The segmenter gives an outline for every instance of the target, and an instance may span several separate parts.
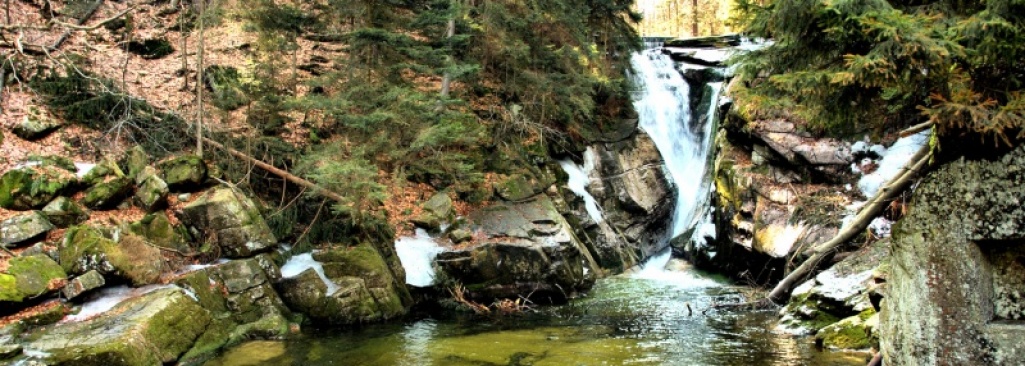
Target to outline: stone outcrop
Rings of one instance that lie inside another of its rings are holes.
[[[41,208],[55,198],[71,190],[77,182],[77,178],[74,173],[63,168],[51,165],[43,164],[44,165],[28,166],[10,170],[4,173],[0,180],[0,207],[16,210],[28,210]]]
[[[220,187],[206,192],[193,202],[183,208],[183,215],[194,234],[205,238],[219,247],[224,256],[233,258],[246,257],[271,249],[277,245],[277,240],[264,220],[253,201],[230,188]]]
[[[594,281],[596,264],[582,243],[575,237],[569,224],[556,208],[552,200],[546,195],[538,195],[528,201],[514,203],[504,202],[472,213],[470,219],[474,229],[485,234],[487,238],[473,247],[440,253],[435,261],[444,279],[462,283],[469,292],[469,296],[478,299],[513,298],[530,295],[535,301],[562,302],[579,291],[590,288]]]
[[[881,348],[886,364],[903,365],[1008,365],[1025,363],[1025,350],[1020,343],[1025,336],[1025,303],[1019,295],[1025,291],[1025,209],[1025,147],[1020,147],[993,161],[955,161],[942,166],[925,178],[914,192],[909,213],[894,229],[890,271],[882,304],[880,328],[882,339]]]
[[[38,297],[60,288],[63,284],[66,277],[65,271],[55,261],[44,255],[34,255],[23,257],[16,257],[9,260],[8,267],[4,272],[0,272],[0,304],[7,302],[20,302]]]
[[[600,267],[615,272],[620,272],[663,249],[677,194],[667,180],[662,158],[654,143],[646,133],[637,130],[630,138],[620,141],[593,144],[592,148],[596,156],[594,169],[590,173],[588,191],[595,197],[603,211],[603,220],[596,222],[586,213],[583,200],[571,192],[566,192],[565,199],[573,209],[573,217],[578,221],[581,231],[578,235],[590,251]]]
[[[38,211],[32,211],[32,212],[16,216],[0,222],[0,245],[7,247],[12,247],[39,237],[55,228],[46,217]]]
[[[85,226],[69,228],[58,248],[60,262],[65,271],[71,274],[79,275],[95,270],[106,276],[115,276],[125,279],[138,286],[155,283],[166,267],[165,262],[159,250],[146,242],[144,238],[130,233],[123,233],[117,228],[105,228]]]

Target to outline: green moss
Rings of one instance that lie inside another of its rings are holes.
[[[836,323],[822,328],[816,335],[816,340],[824,346],[831,348],[848,349],[867,349],[877,344],[878,340],[873,337],[872,333],[867,324],[868,319],[877,314],[870,308],[857,315],[846,318]]]
[[[178,360],[178,364],[183,365],[200,365],[212,358],[223,348],[229,346],[228,343],[233,330],[236,328],[237,324],[226,318],[214,318],[207,327],[205,332],[198,338],[192,348],[188,351]]]
[[[162,171],[162,177],[169,187],[173,190],[191,190],[197,188],[206,180],[208,171],[205,163],[198,156],[192,155],[186,155],[162,162],[158,164],[158,168]]]
[[[142,332],[144,337],[153,345],[158,347],[155,351],[159,352],[161,360],[166,363],[175,361],[182,354],[191,348],[197,337],[204,333],[212,318],[208,311],[202,308],[188,297],[183,295],[173,297],[174,303],[152,318]],[[191,334],[195,337],[183,337],[182,334]]]
[[[69,228],[60,248],[60,262],[65,271],[69,273],[84,273],[95,267],[102,267],[101,263],[105,261],[113,267],[116,274],[130,280],[133,284],[138,286],[155,283],[163,269],[164,261],[159,250],[145,242],[141,237],[133,234],[122,234],[121,242],[117,243],[104,236],[98,228],[80,226]]]
[[[9,170],[0,179],[0,207],[17,210],[27,210],[41,208],[56,197],[70,190],[76,181],[76,177],[66,170],[51,166],[40,166]]]
[[[37,297],[51,290],[50,283],[55,280],[66,279],[67,275],[58,264],[45,255],[39,254],[25,257],[16,257],[11,259],[8,264],[7,274],[0,274],[0,301],[20,302],[26,299]]]
[[[133,187],[132,181],[128,178],[122,176],[93,186],[86,191],[82,203],[86,206],[93,209],[110,209],[115,207],[122,202],[129,196]]]

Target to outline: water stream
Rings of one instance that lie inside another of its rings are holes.
[[[260,365],[637,365],[715,365],[728,366],[783,365],[865,365],[867,356],[863,353],[823,352],[816,348],[812,339],[795,337],[775,330],[776,313],[770,311],[756,312],[720,311],[711,306],[716,303],[740,301],[747,288],[730,285],[726,280],[692,269],[686,263],[671,259],[667,249],[630,273],[599,280],[587,295],[562,306],[542,307],[522,315],[491,318],[470,315],[438,314],[404,323],[375,325],[355,330],[338,330],[308,333],[305,338],[283,342],[255,342],[238,347],[206,365],[215,366]],[[654,139],[665,160],[671,178],[679,194],[671,232],[674,237],[693,225],[709,192],[706,168],[713,126],[711,112],[707,118],[691,118],[688,86],[669,59],[653,51],[634,55],[635,83],[643,89],[635,100],[641,127]],[[571,177],[572,190],[586,198],[587,161],[582,167],[567,160],[561,163]],[[718,83],[711,86],[711,109],[722,85]],[[596,221],[602,220],[599,209],[588,206],[589,215]]]

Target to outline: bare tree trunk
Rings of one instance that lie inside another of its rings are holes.
[[[204,84],[203,80],[204,68],[204,58],[205,46],[204,42],[205,30],[204,18],[205,8],[205,0],[199,1],[199,12],[198,19],[199,35],[197,59],[197,83],[196,87],[197,101],[196,141],[197,145],[196,156],[203,157],[203,135],[202,131],[204,124],[204,115],[203,98]]]
[[[181,2],[180,6],[179,19],[179,32],[181,36],[180,44],[181,50],[182,72],[183,84],[182,91],[187,91],[189,88],[188,84],[189,78],[188,74],[187,47],[187,38],[185,30],[185,15],[186,11],[185,4]]]
[[[450,71],[446,71],[443,78],[441,92],[441,98],[447,98],[449,94],[450,88],[451,79],[451,75]],[[455,34],[455,14],[453,14],[449,20],[447,25],[446,38],[450,41]],[[452,60],[452,56],[450,55],[446,57],[450,61]]]
[[[692,9],[693,13],[692,30],[693,36],[699,36],[699,17],[698,4],[698,0],[692,0]]]

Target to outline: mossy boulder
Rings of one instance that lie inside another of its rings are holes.
[[[224,256],[233,258],[246,257],[269,250],[278,244],[276,239],[254,203],[247,197],[227,187],[219,187],[206,192],[183,209],[185,223],[197,232],[206,234],[205,240],[220,247]]]
[[[32,108],[32,111],[24,117],[21,123],[16,124],[12,129],[15,134],[23,139],[32,141],[40,139],[45,137],[62,126],[60,120],[52,118]]]
[[[80,224],[88,219],[89,215],[86,210],[82,205],[67,197],[58,197],[45,206],[42,210],[42,212],[52,224],[60,228],[64,228]]]
[[[868,309],[859,314],[846,318],[838,322],[825,327],[818,331],[816,335],[816,342],[824,347],[832,349],[867,349],[878,346],[879,341],[875,331],[875,327],[878,323],[878,314],[872,309]]]
[[[159,176],[155,168],[147,166],[137,174],[135,179],[137,187],[134,199],[135,204],[147,212],[153,212],[166,206],[169,189],[168,185]]]
[[[434,194],[431,198],[424,202],[423,207],[424,210],[443,220],[451,219],[454,214],[453,207],[453,201],[446,192],[439,192]]]
[[[126,176],[124,172],[114,160],[110,158],[104,158],[84,175],[81,180],[84,185],[89,186],[94,186],[110,180],[112,178],[118,178]]]
[[[106,284],[105,278],[97,271],[92,270],[82,275],[76,277],[70,280],[61,290],[62,295],[67,299],[73,299],[87,292],[101,287]]]
[[[122,366],[157,365],[173,363],[194,345],[195,341],[205,332],[212,319],[211,315],[179,288],[164,288],[125,301],[95,319],[79,322],[63,323],[53,327],[42,329],[31,335],[26,347],[40,351],[46,364],[59,365],[111,366]]]
[[[0,222],[0,245],[7,247],[12,247],[32,240],[38,238],[55,228],[44,214],[38,211],[34,211],[13,217]]]
[[[25,257],[15,257],[9,260],[7,273],[0,273],[0,302],[21,302],[25,300],[35,298],[60,288],[67,276],[64,270],[52,259],[44,255],[34,255]]]
[[[0,207],[16,210],[28,210],[41,208],[55,198],[65,193],[69,193],[77,181],[77,177],[72,173],[64,169],[52,166],[40,165],[42,166],[32,166],[9,170],[0,178]]]
[[[68,229],[64,239],[59,247],[59,257],[61,265],[66,272],[74,274],[84,274],[93,269],[105,275],[115,275],[126,279],[138,286],[156,283],[166,264],[159,249],[148,243],[140,236],[129,233],[117,233],[118,243],[105,235],[105,231],[112,232],[119,232],[119,229],[102,229],[86,226],[77,226]]]
[[[504,200],[512,202],[522,201],[532,197],[542,192],[544,188],[538,180],[529,173],[519,173],[506,177],[496,184],[496,194]]]
[[[38,155],[32,154],[27,157],[26,161],[38,163],[41,166],[52,166],[64,169],[70,172],[77,172],[78,168],[72,159],[64,156],[56,155]]]
[[[272,287],[271,279],[280,276],[276,273],[267,273],[277,271],[276,267],[265,269],[260,259],[251,258],[243,260],[236,260],[225,263],[207,267],[182,275],[174,282],[180,286],[190,290],[195,296],[199,304],[217,316],[226,316],[238,324],[248,324],[274,314],[292,315]],[[278,334],[274,337],[281,337],[286,334]]]
[[[96,184],[85,191],[85,195],[82,200],[82,204],[92,209],[101,210],[112,209],[116,207],[130,195],[134,186],[132,181],[127,177],[110,178],[106,181]]]
[[[125,153],[118,162],[118,165],[130,178],[135,179],[140,172],[149,165],[150,161],[150,156],[142,147],[137,145]]]
[[[190,253],[194,251],[190,243],[190,237],[187,229],[182,225],[174,225],[166,213],[161,211],[145,215],[141,220],[131,223],[128,227],[130,231],[144,237],[150,243],[158,247],[169,249],[182,253]]]
[[[412,223],[416,226],[424,229],[430,232],[439,232],[443,221],[437,216],[429,212],[423,212],[421,214],[411,218],[410,221]]]
[[[314,321],[337,325],[345,325],[379,321],[394,318],[404,314],[410,304],[408,290],[395,280],[384,258],[369,244],[364,243],[350,248],[337,248],[313,254],[314,259],[322,263],[325,278],[321,278],[313,269],[308,269],[294,277],[282,279],[278,286],[285,301],[293,308],[307,315]]]
[[[161,170],[161,177],[173,192],[190,192],[200,189],[208,175],[208,169],[206,164],[200,157],[193,155],[185,155],[160,162],[157,167]]]

